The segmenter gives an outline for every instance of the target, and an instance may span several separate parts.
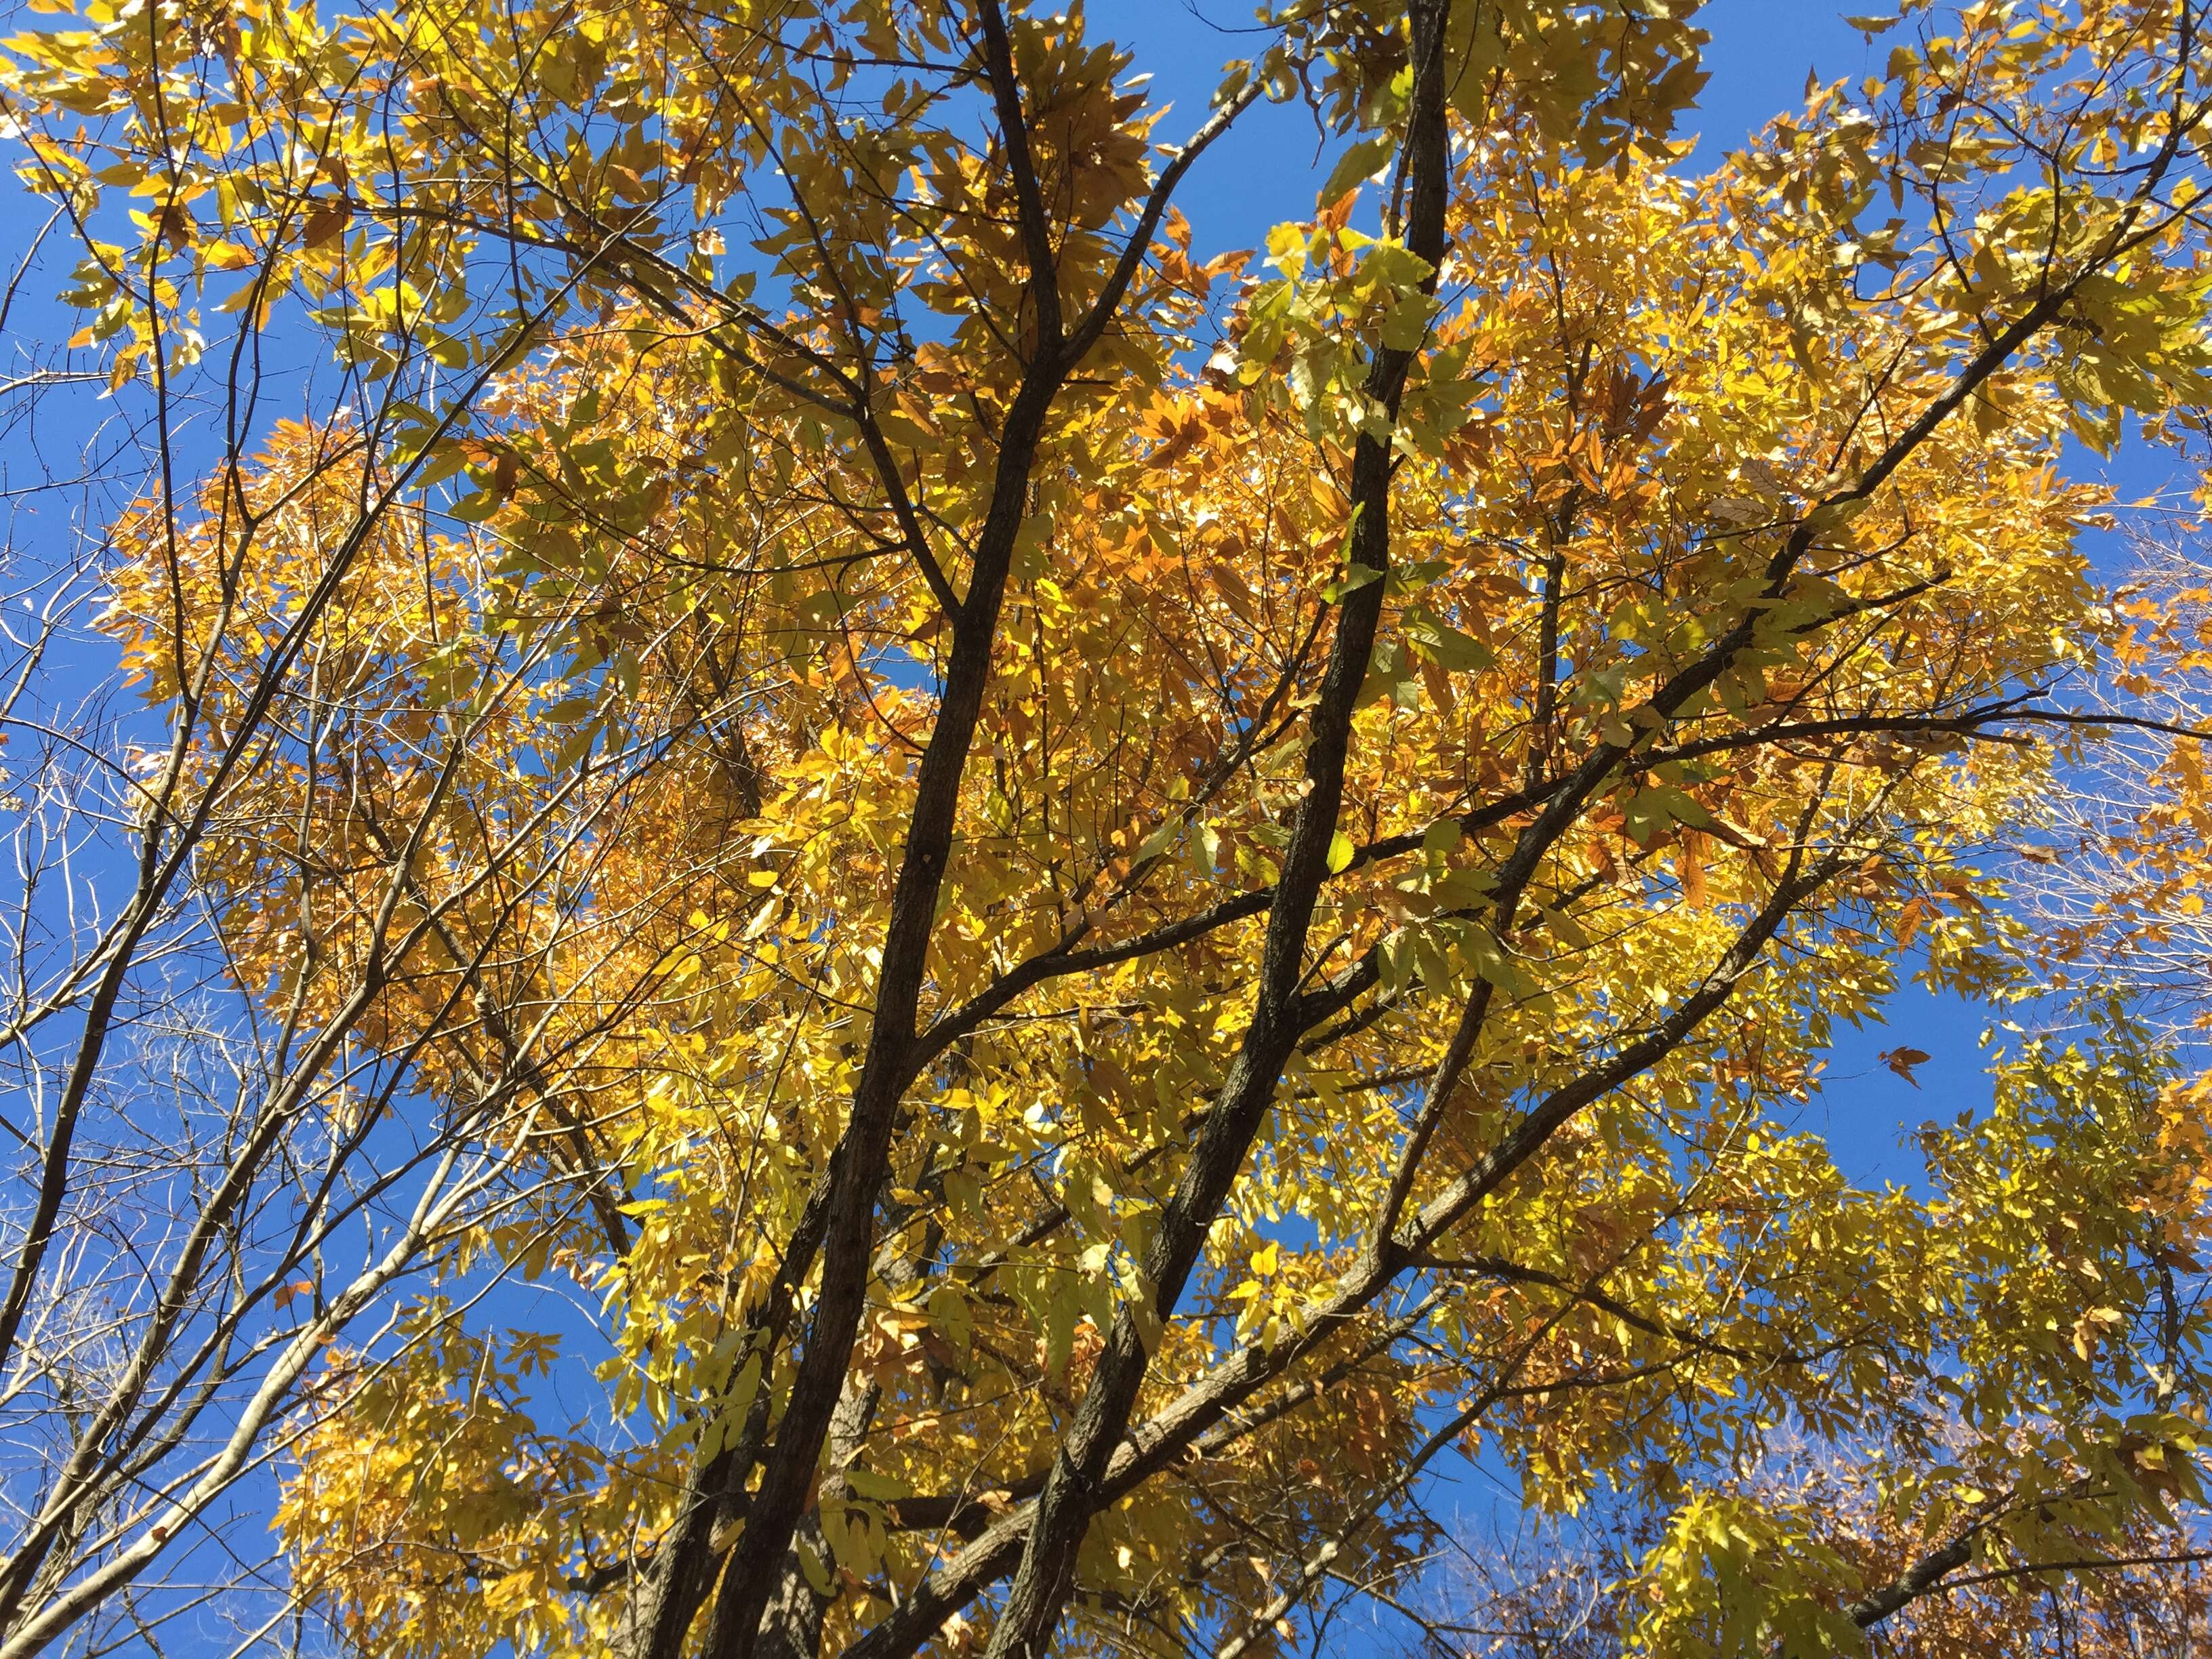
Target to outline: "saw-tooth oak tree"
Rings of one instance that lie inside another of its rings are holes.
[[[2203,189],[2212,75],[2202,0],[1979,5],[1863,20],[1888,58],[1708,164],[1669,136],[1702,85],[1689,0],[1295,0],[1267,12],[1202,119],[1146,101],[1143,9],[1024,12],[994,0],[507,1],[42,0],[6,45],[0,92],[23,177],[81,246],[69,294],[118,404],[145,412],[155,465],[100,539],[100,623],[140,700],[88,739],[8,707],[102,787],[48,789],[41,831],[94,809],[125,899],[40,940],[5,1031],[30,1090],[0,1298],[9,1452],[0,1659],[113,1644],[192,1613],[216,1554],[273,1516],[286,1560],[270,1640],[315,1623],[376,1656],[1276,1653],[1347,1585],[1402,1607],[1437,1531],[1429,1477],[1477,1454],[1545,1512],[1627,1506],[1607,1651],[1814,1655],[1951,1618],[1962,1587],[2141,1571],[2197,1547],[2209,1099],[2122,1002],[2090,1003],[2072,1042],[2004,1038],[1991,1106],[1926,1128],[1911,1188],[1853,1183],[1806,1116],[1832,1036],[1908,980],[2000,1004],[2041,982],[1998,853],[2046,815],[2075,747],[2118,714],[2070,693],[2134,632],[2078,545],[2108,497],[2062,464],[2212,399]],[[1177,200],[1225,131],[1302,103],[1334,142],[1315,210],[1255,252],[1200,260]],[[129,1086],[161,1042],[204,1048],[184,1144]],[[137,1018],[183,959],[221,967],[198,1035]],[[135,1133],[170,1171],[151,1206],[118,1200],[111,1170]],[[1771,1473],[1814,1447],[1842,1495]]]

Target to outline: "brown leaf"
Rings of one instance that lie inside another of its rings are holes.
[[[1676,860],[1678,872],[1686,902],[1693,908],[1705,908],[1709,900],[1709,890],[1700,836],[1686,830],[1681,838]]]
[[[1903,1046],[1893,1049],[1881,1052],[1877,1056],[1888,1068],[1917,1088],[1919,1085],[1913,1073],[1916,1066],[1929,1060],[1932,1057],[1928,1053],[1908,1046]]]
[[[341,233],[350,218],[351,204],[343,199],[317,204],[307,221],[303,233],[303,246],[312,249],[319,246]]]
[[[197,239],[197,226],[188,209],[181,202],[171,202],[164,206],[155,220],[156,235],[176,251],[181,252],[191,246]]]

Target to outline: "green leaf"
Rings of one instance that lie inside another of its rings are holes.
[[[1470,966],[1478,975],[1510,996],[1526,996],[1536,992],[1536,983],[1486,927],[1476,926],[1467,930],[1465,946]]]
[[[865,1499],[879,1501],[892,1499],[912,1495],[915,1489],[911,1482],[897,1476],[856,1468],[844,1471],[844,1482],[854,1494]]]
[[[1396,140],[1389,134],[1378,134],[1354,143],[1339,158],[1321,190],[1318,199],[1325,204],[1334,204],[1357,185],[1378,172],[1395,150]]]
[[[1395,302],[1386,314],[1381,332],[1382,344],[1391,350],[1409,351],[1418,349],[1426,337],[1429,324],[1437,305],[1429,296],[1416,293]]]
[[[448,509],[448,516],[465,523],[480,523],[492,515],[499,505],[499,497],[494,490],[482,489],[462,497],[453,502]]]
[[[1346,574],[1325,586],[1322,591],[1323,599],[1331,604],[1339,603],[1346,596],[1381,579],[1382,572],[1356,562],[1348,565]]]
[[[826,1598],[834,1595],[835,1585],[827,1567],[818,1554],[804,1541],[799,1541],[794,1548],[804,1574],[811,1586],[817,1595]]]
[[[1695,828],[1709,828],[1712,820],[1705,809],[1681,790],[1662,784],[1641,791],[1628,801],[1623,810],[1627,833],[1641,845],[1649,846],[1654,836],[1671,823],[1679,823]]]
[[[1496,660],[1492,648],[1462,630],[1426,612],[1418,612],[1408,617],[1407,634],[1422,654],[1449,672],[1479,672]]]
[[[1133,858],[1133,864],[1142,865],[1161,855],[1175,840],[1182,827],[1180,820],[1172,817],[1160,824],[1140,843]]]

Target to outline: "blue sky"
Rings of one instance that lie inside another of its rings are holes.
[[[1840,22],[1840,11],[1816,0],[1711,0],[1698,19],[1714,37],[1705,63],[1711,76],[1692,124],[1702,135],[1700,157],[1713,158],[1777,112],[1797,105],[1810,67],[1826,79],[1880,67],[1881,49]],[[1205,250],[1259,245],[1271,225],[1307,211],[1321,177],[1312,125],[1302,110],[1287,106],[1261,106],[1250,112],[1186,181],[1179,198]],[[1255,53],[1251,37],[1239,31],[1250,19],[1250,0],[1094,0],[1088,9],[1093,27],[1133,45],[1139,70],[1152,72],[1156,95],[1175,103],[1158,136],[1172,142],[1203,119],[1224,62]]]

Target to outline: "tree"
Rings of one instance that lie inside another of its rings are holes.
[[[2148,1518],[2085,1541],[2069,1556],[2057,1536],[2044,1534],[2036,1552],[1947,1569],[1940,1594],[1926,1595],[1891,1614],[1872,1599],[1849,1610],[1869,1626],[1875,1651],[1899,1659],[1960,1659],[2055,1654],[2177,1659],[2198,1650],[2207,1611],[2202,1539]],[[1460,1555],[1431,1583],[1427,1606],[1407,1611],[1418,1630],[1445,1650],[1568,1659],[1616,1655],[1632,1644],[1648,1616],[1648,1598],[1619,1571],[1621,1559],[1642,1559],[1663,1536],[1664,1522],[1648,1507],[1631,1502],[1502,1537]],[[1823,1548],[1848,1561],[1864,1583],[1893,1583],[1943,1550],[1911,1514],[1875,1503],[1860,1474],[1861,1449],[1844,1457],[1802,1447],[1776,1449],[1736,1492],[1760,1510],[1778,1508],[1809,1521]]]
[[[1331,1583],[1402,1588],[1435,1535],[1424,1475],[1477,1448],[1553,1512],[1611,1495],[1644,1518],[1617,1642],[1657,1653],[1835,1651],[1993,1574],[2095,1574],[2150,1533],[2187,1540],[2199,1499],[2204,1091],[2119,999],[2090,1002],[2076,1042],[2005,1038],[1992,1109],[1924,1130],[1925,1190],[1854,1185],[1802,1119],[1838,1023],[1873,1018],[1902,976],[1999,1005],[2036,987],[2039,943],[1992,858],[2045,813],[2081,733],[2130,719],[2069,696],[2126,629],[2078,545],[2110,498],[2058,461],[2212,396],[2201,213],[2209,57],[2192,0],[2134,0],[1867,20],[1895,43],[1884,76],[1829,86],[1706,173],[1669,135],[1701,84],[1690,7],[1615,0],[1285,4],[1180,144],[1092,20],[975,3],[305,7],[83,3],[11,40],[3,83],[25,171],[82,243],[71,290],[115,393],[150,409],[159,465],[105,535],[100,615],[161,740],[115,776],[133,896],[25,1006],[71,1035],[33,1132],[0,1356],[55,1451],[21,1462],[0,1595],[0,1656],[186,1606],[172,1565],[273,1468],[291,1607],[374,1653],[773,1654],[1275,1650]],[[240,1082],[221,1137],[178,1153],[173,1237],[123,1218],[90,1263],[97,1158],[72,1139],[128,1067],[121,991],[157,985],[185,905],[228,988],[207,1019]],[[1313,214],[1247,256],[1200,259],[1175,198],[1220,133],[1300,100],[1337,147]],[[1848,1502],[1758,1471],[1804,1443],[1842,1459]],[[41,1333],[105,1322],[100,1356],[58,1368]]]
[[[2086,757],[2045,845],[2026,849],[2048,872],[2030,891],[2053,982],[2124,987],[2134,1007],[2172,1027],[2185,1044],[2204,1028],[2212,945],[2204,911],[2202,846],[2208,823],[2206,759],[2202,749],[2212,592],[2201,526],[2185,520],[2137,529],[2130,539],[2131,569],[2114,595],[2130,626],[2105,675],[2101,702],[2118,718],[2110,740]],[[2190,458],[2204,477],[2201,440]]]

